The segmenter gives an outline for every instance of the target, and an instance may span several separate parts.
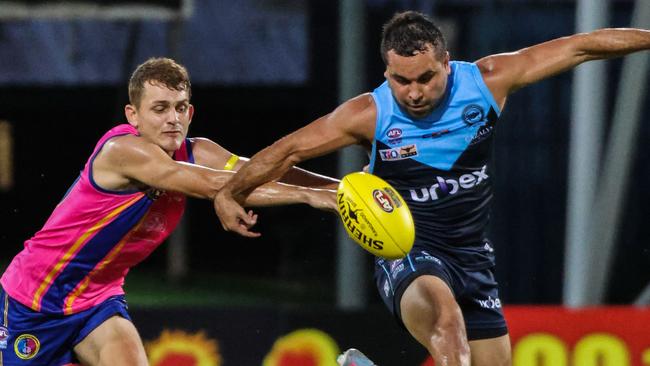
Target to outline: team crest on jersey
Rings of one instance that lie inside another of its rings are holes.
[[[40,349],[40,342],[36,336],[29,334],[22,334],[15,340],[14,345],[14,350],[16,354],[20,359],[27,360],[34,358],[37,354]]]
[[[472,125],[483,120],[485,116],[485,112],[481,106],[476,104],[470,104],[463,109],[462,116],[463,121],[469,125]]]
[[[383,149],[379,151],[380,158],[384,161],[393,161],[406,159],[418,155],[417,147],[415,144],[411,144],[389,149]]]

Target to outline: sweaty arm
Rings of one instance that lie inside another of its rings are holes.
[[[94,161],[93,166],[93,176],[98,185],[106,189],[113,190],[124,190],[137,188],[152,187],[163,190],[179,192],[192,197],[212,200],[228,179],[233,176],[234,172],[217,170],[194,164],[175,161],[158,146],[148,142],[139,136],[128,135],[114,138],[107,142]],[[333,209],[334,192],[323,190],[316,190],[279,183],[270,183],[256,189],[251,195],[247,197],[246,204],[252,206],[269,206],[300,203],[307,203],[315,207]]]
[[[237,156],[218,144],[206,138],[192,138],[192,148],[196,164],[218,170],[223,170],[238,171],[249,159],[245,157]],[[329,189],[336,189],[339,183],[338,179],[333,178],[308,171],[294,166],[285,173],[278,181],[283,183],[314,188]]]
[[[630,28],[608,28],[586,33],[582,33],[556,39],[525,48],[515,52],[498,54],[485,57],[476,62],[488,87],[502,109],[509,94],[525,86],[565,71],[587,61],[617,57],[650,48],[650,31]]]
[[[369,94],[363,94],[344,103],[332,112],[312,122],[306,126],[282,138],[253,156],[222,189],[215,198],[215,206],[224,229],[236,232],[244,236],[253,236],[252,232],[248,230],[253,223],[248,221],[244,210],[242,206],[248,194],[256,187],[284,176],[291,167],[302,161],[329,153],[346,146],[371,141],[374,137],[374,132],[376,113],[374,102]]]

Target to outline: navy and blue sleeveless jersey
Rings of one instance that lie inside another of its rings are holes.
[[[369,170],[387,181],[402,195],[409,206],[415,222],[416,232],[415,248],[434,251],[439,254],[454,258],[469,268],[482,268],[493,264],[492,248],[486,236],[492,192],[491,184],[493,171],[489,164],[492,153],[493,130],[501,111],[484,82],[477,66],[472,63],[452,61],[446,94],[437,108],[424,118],[415,119],[408,115],[395,100],[386,81],[372,92],[377,111],[376,127]]]

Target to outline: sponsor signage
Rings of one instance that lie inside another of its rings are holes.
[[[510,331],[513,348],[513,366],[650,366],[650,310],[646,308],[622,307],[601,307],[585,309],[570,309],[562,307],[508,307],[504,308]]]

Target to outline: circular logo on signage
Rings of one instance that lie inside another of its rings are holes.
[[[40,348],[40,342],[36,336],[29,334],[25,334],[18,336],[14,343],[14,349],[17,356],[22,359],[25,360],[31,359],[36,356]]]

